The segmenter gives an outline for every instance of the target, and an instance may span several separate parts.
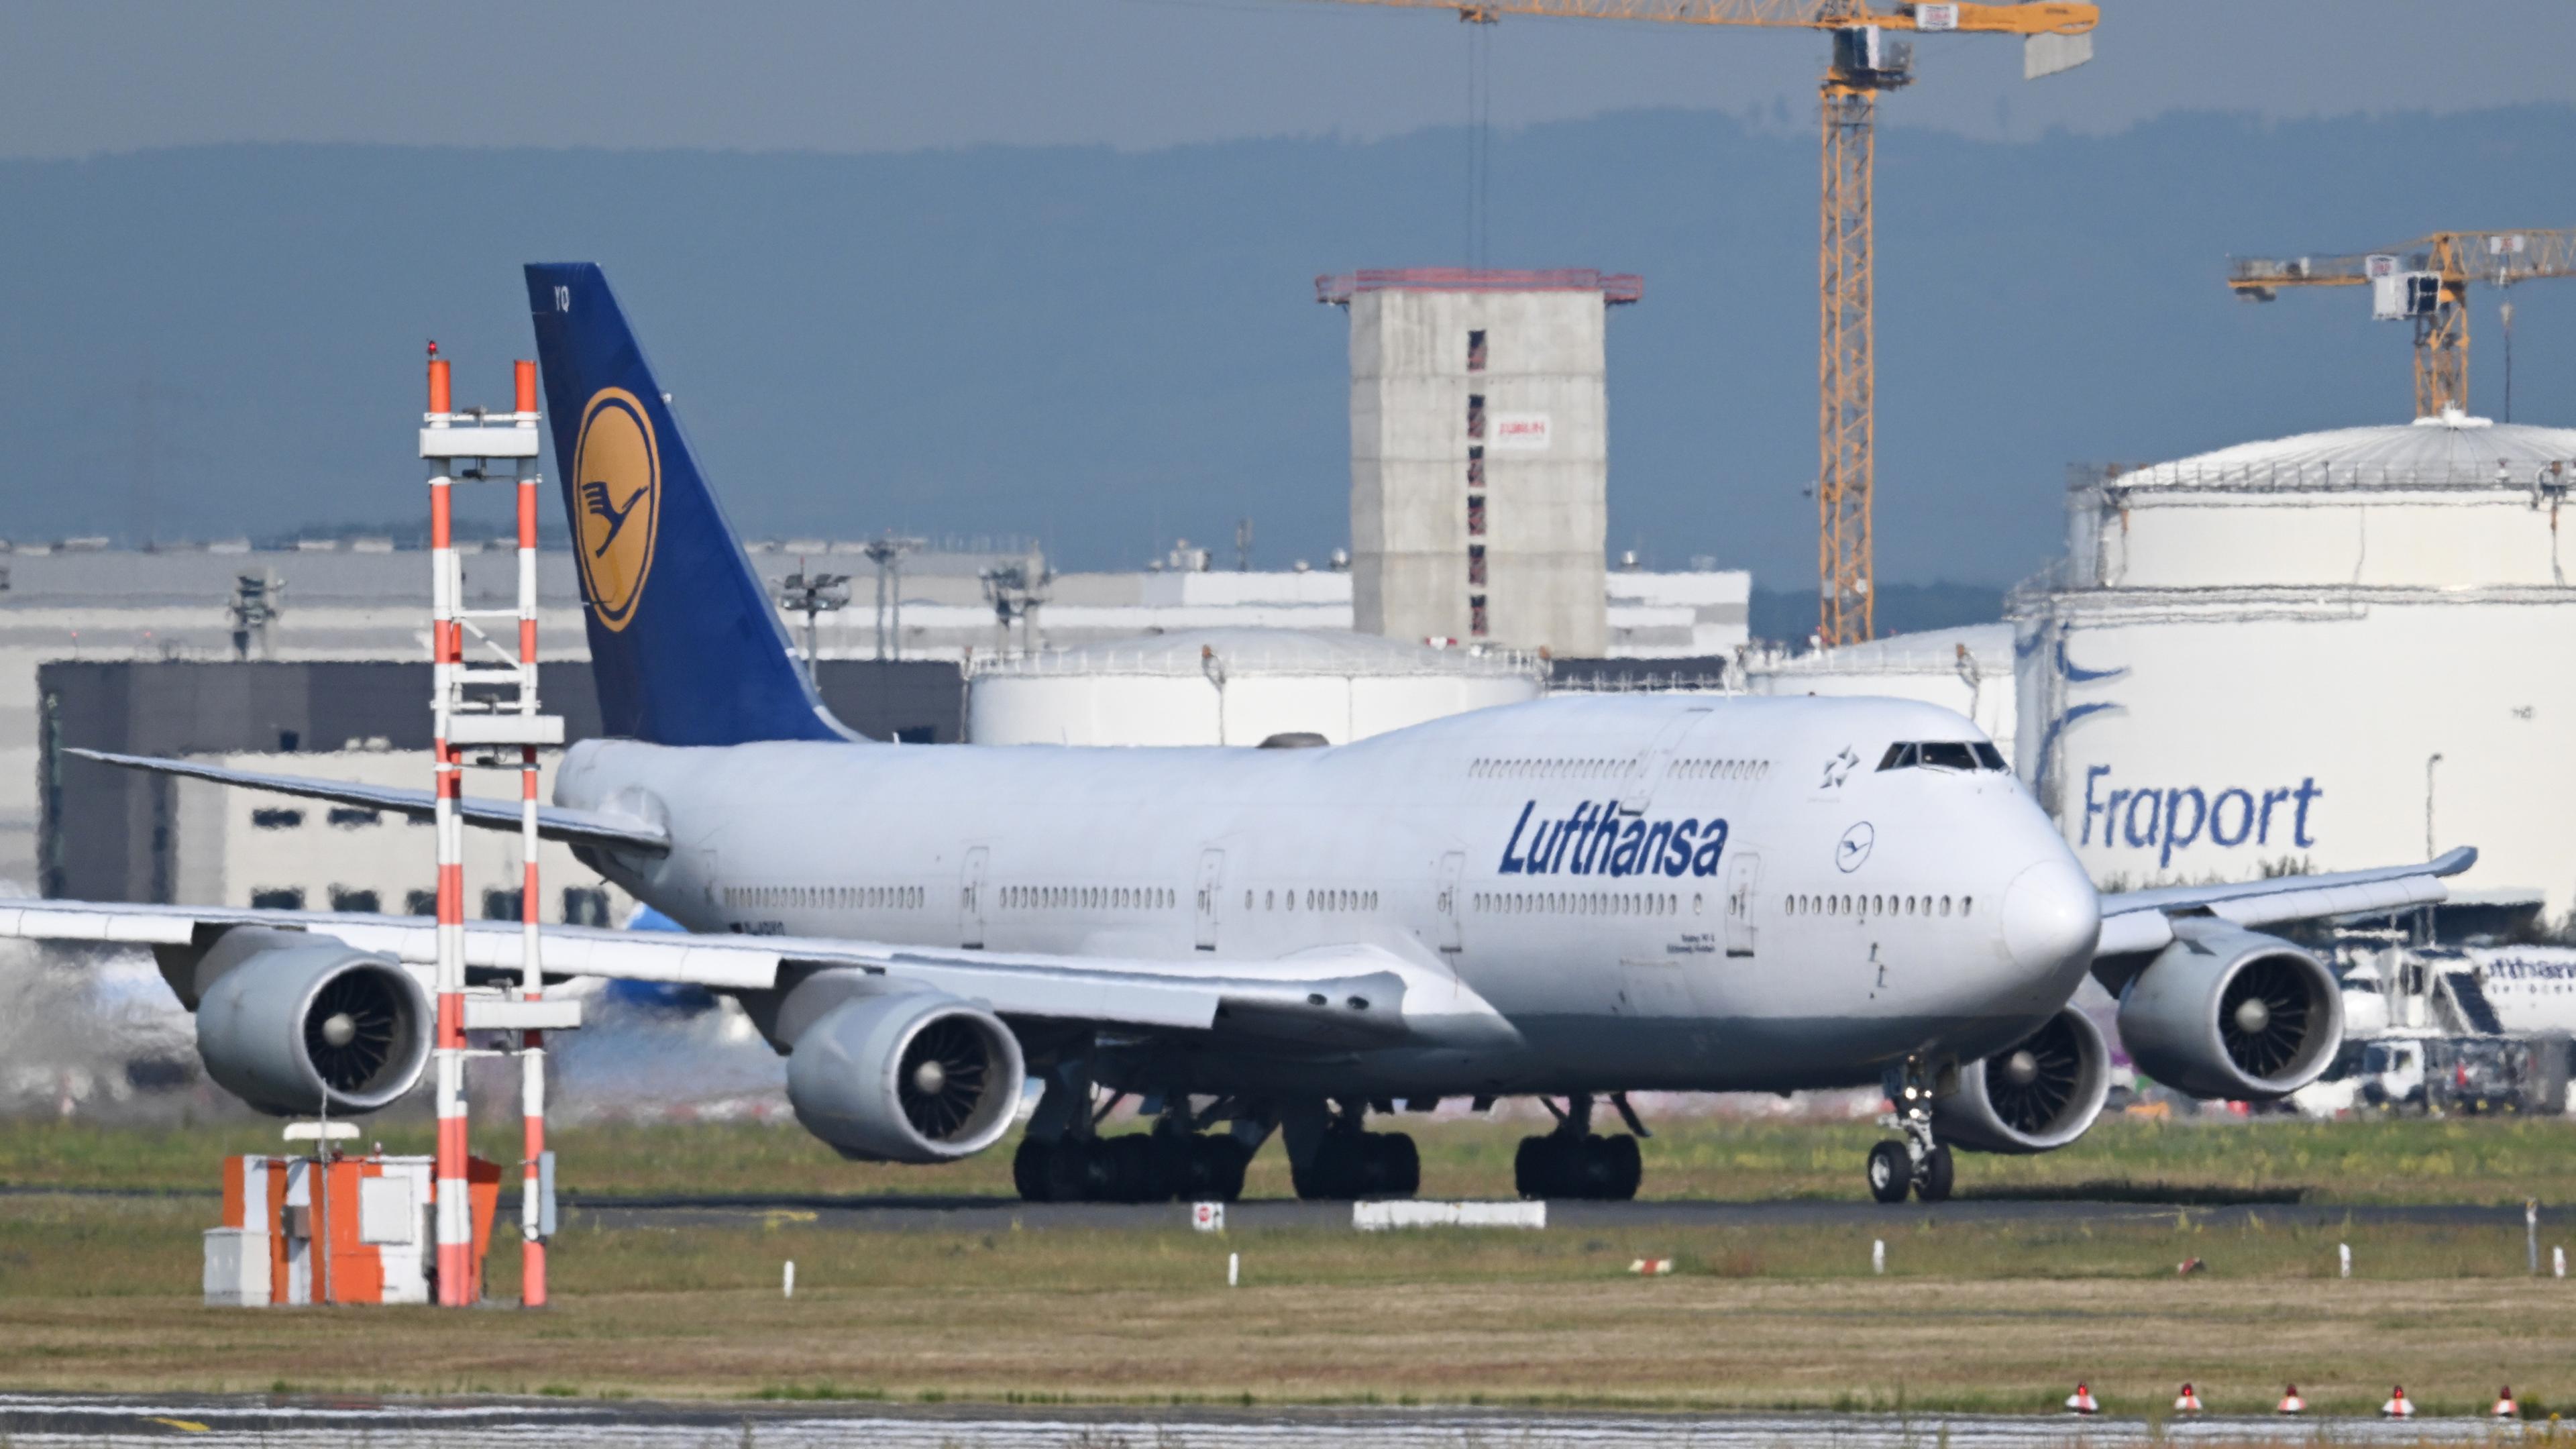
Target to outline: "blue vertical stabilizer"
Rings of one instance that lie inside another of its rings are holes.
[[[709,488],[598,265],[529,264],[526,275],[549,417],[580,578],[594,675],[606,733],[666,745],[729,745],[759,741],[851,739],[827,713],[792,656],[784,626]]]

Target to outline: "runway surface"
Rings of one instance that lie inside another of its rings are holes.
[[[639,1449],[743,1449],[851,1445],[905,1449],[1053,1446],[1075,1449],[1412,1449],[1418,1446],[1643,1449],[1666,1445],[1713,1449],[1824,1445],[1847,1449],[2031,1449],[2060,1445],[2110,1446],[2281,1439],[2337,1444],[2523,1443],[2524,1428],[2472,1419],[2375,1420],[2214,1417],[2153,1426],[2138,1420],[1989,1415],[1537,1414],[1498,1410],[1004,1409],[964,1406],[581,1403],[552,1400],[296,1398],[0,1394],[0,1441],[12,1446],[165,1444],[311,1446],[363,1443],[373,1449],[482,1444],[635,1446]]]
[[[1550,1227],[1695,1226],[1715,1227],[2030,1224],[2173,1224],[2186,1213],[2193,1224],[2224,1227],[2256,1216],[2267,1225],[2405,1224],[2461,1227],[2522,1225],[2520,1205],[2449,1203],[2391,1205],[2299,1202],[2284,1194],[2189,1193],[2162,1200],[2112,1200],[2074,1196],[1968,1197],[1933,1206],[1818,1199],[1727,1200],[1655,1199],[1621,1203],[1550,1201],[1547,1216]],[[765,1226],[788,1222],[848,1230],[972,1232],[1051,1229],[1144,1230],[1187,1228],[1190,1204],[1031,1203],[1004,1196],[777,1194],[602,1195],[566,1193],[559,1200],[568,1220],[602,1228]],[[1228,1205],[1231,1227],[1340,1227],[1352,1222],[1349,1203],[1266,1199]],[[0,1183],[0,1197],[62,1196],[135,1201],[217,1197],[213,1189],[157,1191],[66,1187]],[[2576,1229],[2576,1206],[2541,1206],[2542,1228]]]
[[[2256,1215],[2267,1225],[2422,1224],[2449,1226],[2521,1226],[2522,1207],[2459,1203],[2407,1205],[2304,1204],[2287,1201],[2139,1202],[2023,1197],[1894,1206],[1839,1200],[1651,1200],[1621,1203],[1550,1201],[1546,1212],[1550,1227],[1693,1226],[1868,1226],[1894,1224],[2174,1224],[2184,1213],[2194,1223],[2223,1227]],[[562,1204],[583,1222],[605,1228],[761,1225],[789,1221],[839,1229],[979,1232],[1009,1230],[1182,1228],[1188,1225],[1188,1204],[1038,1204],[1000,1197],[764,1195],[627,1197],[566,1196]],[[1260,1200],[1228,1205],[1228,1227],[1348,1227],[1352,1216],[1349,1203]],[[2576,1222],[2576,1210],[2543,1208],[2543,1225]]]

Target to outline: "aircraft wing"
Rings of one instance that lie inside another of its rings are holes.
[[[68,753],[115,766],[394,812],[425,820],[434,816],[435,800],[432,791],[243,771],[183,760],[125,755],[74,747]],[[652,823],[620,815],[539,804],[538,829],[542,838],[662,852],[670,848],[667,833]],[[515,800],[463,797],[456,805],[468,825],[516,831],[521,827],[521,803]]]
[[[2434,904],[2448,898],[2442,879],[2467,870],[2478,858],[2475,849],[2463,846],[2427,863],[2339,873],[2282,877],[2220,885],[2167,887],[2103,896],[2100,907],[2102,924],[2096,959],[2159,950],[2173,940],[2172,916],[2211,916],[2243,927]]]
[[[590,976],[697,985],[734,991],[770,989],[793,967],[850,967],[982,1002],[1003,1017],[1080,1022],[1116,1028],[1202,1031],[1317,1047],[1490,1043],[1517,1035],[1496,1010],[1449,972],[1372,945],[1332,946],[1265,961],[1052,955],[766,935],[697,935],[547,924],[541,928],[542,967],[547,977]],[[226,927],[245,925],[307,930],[426,969],[436,962],[436,925],[425,917],[41,900],[0,900],[0,938],[177,946],[207,944]],[[466,924],[466,965],[515,972],[521,969],[523,926],[513,921],[479,921]]]

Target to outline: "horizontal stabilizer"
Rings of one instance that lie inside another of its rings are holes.
[[[435,816],[435,798],[432,791],[237,770],[187,761],[72,748],[67,753],[115,766],[397,813],[425,821]],[[668,849],[668,834],[657,825],[629,817],[541,804],[538,808],[539,836],[562,841],[660,852]],[[484,828],[517,831],[521,825],[520,801],[466,798],[457,800],[458,814],[465,823]]]

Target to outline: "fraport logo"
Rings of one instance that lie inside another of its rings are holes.
[[[2296,785],[2259,789],[2236,786],[2210,790],[2197,786],[2139,788],[2110,786],[2113,766],[2095,765],[2086,770],[2084,813],[2079,846],[2093,845],[2098,822],[2103,847],[2155,850],[2160,868],[2171,867],[2175,854],[2205,843],[2223,849],[2243,848],[2308,849],[2317,843],[2311,831],[2311,808],[2325,793],[2309,775]]]
[[[1532,823],[1536,801],[1525,804],[1497,867],[1503,875],[1604,875],[1612,878],[1649,875],[1708,877],[1716,875],[1729,829],[1724,818],[1651,821],[1642,818],[1620,819],[1617,800],[1581,803],[1566,819]]]

